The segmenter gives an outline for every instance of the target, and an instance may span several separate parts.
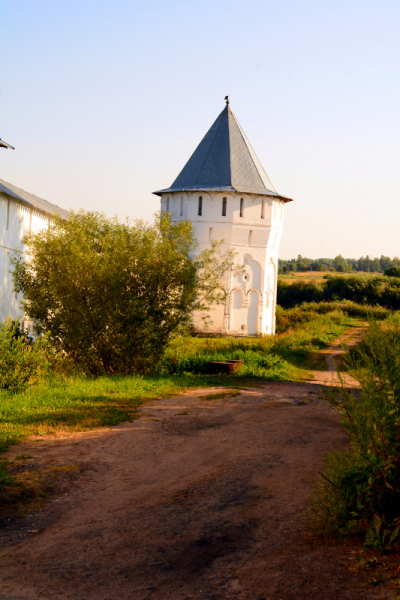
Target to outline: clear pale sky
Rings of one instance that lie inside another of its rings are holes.
[[[0,136],[17,150],[0,150],[0,178],[65,208],[105,211],[107,215],[151,219],[160,202],[152,192],[169,186],[223,108],[225,94],[229,94],[231,106],[277,191],[296,200],[287,205],[280,255],[283,259],[301,255],[311,257],[400,255],[399,109],[400,7],[398,0],[206,0],[130,1],[116,0],[0,0],[1,44],[0,79]]]

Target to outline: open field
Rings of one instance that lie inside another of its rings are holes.
[[[353,271],[349,273],[332,272],[326,271],[325,272],[319,271],[308,271],[306,272],[293,272],[286,274],[279,274],[278,279],[285,281],[290,284],[296,281],[313,281],[317,282],[324,281],[324,276],[329,275],[352,276],[356,275],[373,277],[383,273],[376,273],[374,272],[370,273],[359,271]]]

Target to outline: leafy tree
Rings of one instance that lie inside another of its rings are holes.
[[[371,271],[374,272],[378,272],[382,269],[381,268],[380,262],[378,258],[375,258],[372,262],[371,267]]]
[[[386,257],[383,255],[382,254],[380,260],[379,258],[380,266],[380,270],[384,271],[393,265],[393,263],[390,257]]]
[[[349,267],[346,260],[341,256],[343,255],[339,255],[334,258],[333,262],[333,266],[335,267],[337,271],[341,272],[345,272],[350,269],[349,268]]]
[[[391,267],[385,270],[384,275],[391,277],[400,277],[400,267],[394,266],[395,267]]]
[[[195,310],[206,314],[212,304],[225,300],[224,284],[227,271],[234,270],[234,252],[221,253],[219,242],[213,242],[210,248],[195,256],[196,243],[191,222],[185,221],[173,225],[168,214],[164,214],[149,225],[141,221],[120,223],[117,218],[108,219],[101,213],[80,211],[70,213],[67,222],[56,217],[46,230],[29,234],[24,238],[25,254],[17,253],[13,256],[15,290],[24,294],[23,307],[28,317],[33,320],[37,334],[47,333],[50,341],[59,352],[71,357],[79,364],[93,374],[114,373],[149,372],[157,365],[169,340],[188,321]]]

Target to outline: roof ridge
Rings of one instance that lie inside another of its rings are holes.
[[[51,215],[57,212],[62,218],[67,219],[68,211],[57,205],[56,205],[17,186],[4,180],[0,179],[0,192],[1,192],[32,207],[37,210]]]
[[[205,155],[204,159],[201,164],[201,168],[198,171],[198,173],[195,179],[194,183],[195,185],[198,178],[198,177],[201,172],[204,165],[208,157],[212,147],[213,143],[221,125],[222,120],[219,122],[211,142]],[[220,114],[217,118],[218,121],[226,110],[226,108],[230,105],[226,105],[228,106],[222,110]],[[229,131],[229,126],[228,128],[228,133]]]
[[[245,134],[235,114],[231,111],[234,119],[238,127],[241,136],[243,140],[245,145],[249,150],[249,154],[252,162],[257,172],[264,187],[270,191],[278,193],[274,187],[261,163],[256,154],[249,140]],[[253,155],[254,155],[262,170],[263,170],[272,189],[266,186],[265,181],[264,181],[260,172],[258,166],[255,161]]]

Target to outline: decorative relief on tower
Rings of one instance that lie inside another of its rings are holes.
[[[266,305],[268,309],[273,305],[273,301],[275,286],[274,270],[274,266],[271,257],[267,264],[266,269]]]

